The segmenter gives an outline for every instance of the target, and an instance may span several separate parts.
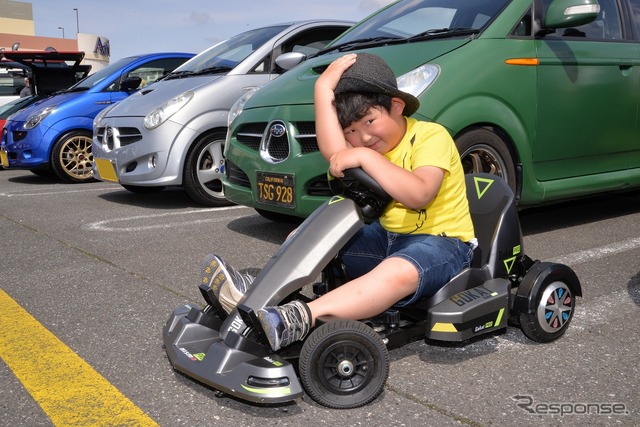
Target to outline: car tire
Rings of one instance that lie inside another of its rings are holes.
[[[81,183],[94,181],[92,170],[93,155],[92,154],[92,134],[88,131],[81,130],[68,132],[58,139],[53,146],[51,156],[51,168],[57,177],[65,182],[72,183]]]
[[[496,175],[504,179],[515,194],[517,187],[516,176],[514,162],[511,154],[505,142],[501,136],[486,128],[477,128],[459,135],[456,139],[456,145],[460,154],[463,168],[465,173],[488,173]]]
[[[187,154],[185,163],[184,172],[183,186],[190,198],[203,205],[213,207],[231,205],[224,196],[222,184],[224,173],[224,163],[223,150],[226,134],[224,131],[215,131],[205,135],[195,142]]]
[[[299,364],[300,378],[305,389],[312,399],[327,407],[337,409],[346,409],[364,406],[376,399],[382,392],[389,374],[389,357],[387,349],[378,333],[362,322],[351,320],[336,320],[322,325],[313,331],[305,341],[300,352]]]

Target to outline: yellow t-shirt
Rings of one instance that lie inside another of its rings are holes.
[[[446,129],[437,123],[418,121],[412,118],[407,118],[407,130],[400,144],[384,156],[391,162],[409,171],[425,166],[437,166],[445,171],[444,178],[438,194],[430,204],[419,210],[411,209],[396,201],[391,204],[380,218],[381,225],[388,231],[406,234],[414,233],[440,235],[455,237],[467,242],[474,238],[474,231],[467,200],[464,173],[456,146]]]

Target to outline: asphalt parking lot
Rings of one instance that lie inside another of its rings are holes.
[[[78,357],[83,364],[70,364],[59,380],[75,377],[78,365],[105,381],[84,396],[91,403],[112,395],[131,406],[90,407],[78,399],[77,424],[185,426],[206,425],[407,426],[488,425],[636,426],[640,418],[640,343],[640,192],[614,194],[523,211],[521,217],[526,253],[535,258],[566,263],[575,270],[583,285],[584,297],[579,299],[574,319],[564,338],[549,344],[534,344],[517,329],[468,343],[451,345],[419,341],[392,351],[390,375],[383,394],[368,407],[340,411],[323,408],[307,397],[285,405],[260,406],[221,396],[173,370],[162,347],[161,330],[172,309],[187,302],[202,303],[197,288],[201,261],[208,252],[217,252],[238,268],[262,266],[294,226],[270,223],[246,207],[204,208],[196,205],[179,189],[144,195],[130,193],[113,184],[99,182],[69,186],[24,171],[0,171],[0,300],[0,345],[0,425],[64,425],[60,401],[46,392],[48,384],[33,388],[45,371],[22,375],[30,369],[10,354],[7,349],[35,348],[36,360],[52,357],[63,347],[71,351],[62,360]],[[15,323],[5,314],[11,309],[33,323]],[[123,414],[138,414],[141,418],[124,421]],[[100,418],[84,411],[96,410]],[[49,342],[48,333],[59,341]]]

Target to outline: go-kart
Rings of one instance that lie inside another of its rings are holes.
[[[378,217],[390,200],[382,188],[361,169],[346,170],[340,195],[334,196],[308,217],[259,272],[252,285],[235,309],[227,315],[208,286],[201,285],[200,289],[206,303],[204,309],[190,303],[176,308],[164,326],[163,339],[168,357],[175,369],[223,394],[258,403],[281,403],[303,397],[303,388],[313,400],[330,408],[353,408],[368,404],[381,394],[389,373],[389,350],[416,340],[466,341],[481,335],[503,331],[510,325],[519,325],[526,336],[537,342],[548,342],[559,338],[569,326],[575,307],[575,298],[582,295],[581,285],[575,273],[567,266],[556,263],[534,261],[524,254],[522,236],[514,194],[503,179],[491,174],[466,174],[467,195],[478,242],[471,267],[462,271],[434,295],[403,309],[393,308],[375,318],[358,321],[326,317],[317,319],[315,327],[304,341],[273,352],[256,316],[257,310],[265,306],[276,305],[296,298],[309,300],[339,285],[345,278],[341,272],[338,251],[364,223]],[[301,290],[313,284],[313,295],[307,297]]]

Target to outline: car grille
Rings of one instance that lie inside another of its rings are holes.
[[[225,169],[226,177],[229,182],[243,187],[250,188],[251,186],[250,181],[247,175],[236,165],[226,159],[225,162]]]
[[[237,134],[237,138],[238,142],[251,149],[257,151],[259,150],[261,139],[262,141],[262,136],[267,125],[267,123],[250,123],[242,125]]]
[[[131,127],[121,127],[117,128],[107,127],[99,127],[95,129],[95,133],[97,140],[102,142],[103,146],[110,150],[129,145],[139,141],[142,139],[142,134],[137,128]]]
[[[256,151],[261,151],[261,156],[267,161],[273,163],[277,163],[286,159],[291,152],[289,134],[291,128],[287,126],[284,122],[276,120],[270,123],[263,122],[255,123],[246,123],[239,128],[236,134],[236,138],[238,142],[246,147]],[[299,152],[302,154],[307,154],[319,151],[315,131],[315,122],[296,122],[292,128],[294,132],[291,141],[295,141],[299,146]],[[280,132],[274,131],[274,127],[281,124]]]

